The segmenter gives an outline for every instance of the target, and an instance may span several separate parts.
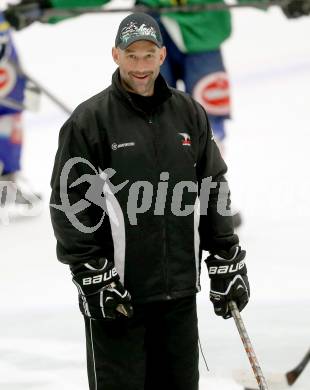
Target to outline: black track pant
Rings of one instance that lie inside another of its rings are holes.
[[[132,319],[116,320],[108,322],[104,320],[92,320],[86,319],[87,365],[90,390],[198,390],[198,335],[196,305],[196,296],[192,296],[184,298],[134,306],[134,315]]]

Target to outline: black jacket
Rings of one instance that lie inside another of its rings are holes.
[[[71,206],[79,202],[74,208],[66,206],[67,215],[62,209],[51,207],[51,218],[57,242],[57,256],[61,262],[72,265],[101,257],[105,257],[114,262],[124,284],[136,302],[167,299],[190,295],[200,290],[199,278],[202,249],[215,252],[219,249],[227,250],[239,241],[233,231],[231,216],[221,216],[217,211],[217,199],[220,186],[211,189],[207,215],[199,215],[197,190],[203,178],[212,177],[213,182],[225,182],[226,166],[215,143],[205,110],[188,95],[167,86],[161,75],[156,79],[154,109],[152,113],[147,114],[134,104],[132,97],[122,88],[117,70],[113,76],[111,86],[80,105],[61,129],[58,148],[51,183],[52,189],[51,204],[63,205],[66,190]],[[68,188],[64,190],[60,185],[60,177],[66,162],[77,156],[80,161],[71,166],[68,178]],[[77,228],[76,221],[89,228],[89,232]],[[101,170],[108,174],[108,181],[98,177]],[[90,229],[97,224],[98,229]],[[115,171],[106,171],[109,167]],[[105,209],[108,213],[103,217]]]

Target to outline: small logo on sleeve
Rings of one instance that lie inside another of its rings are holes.
[[[182,139],[182,145],[187,146],[191,146],[191,139],[189,134],[185,133],[179,133],[177,134],[181,135]]]

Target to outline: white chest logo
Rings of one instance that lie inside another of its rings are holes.
[[[127,143],[116,144],[118,143],[113,143],[111,146],[112,150],[115,151],[121,148],[124,148],[131,147],[135,146],[135,142],[125,142]]]

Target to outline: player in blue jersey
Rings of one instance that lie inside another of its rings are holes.
[[[32,203],[38,200],[37,195],[33,194],[25,180],[22,180],[20,175],[21,167],[22,137],[22,113],[24,105],[24,99],[26,84],[26,79],[19,68],[19,59],[10,32],[10,27],[0,11],[0,191],[0,201],[2,205],[12,202],[26,204]],[[1,183],[5,182],[6,187],[11,183],[11,187],[4,192]]]

